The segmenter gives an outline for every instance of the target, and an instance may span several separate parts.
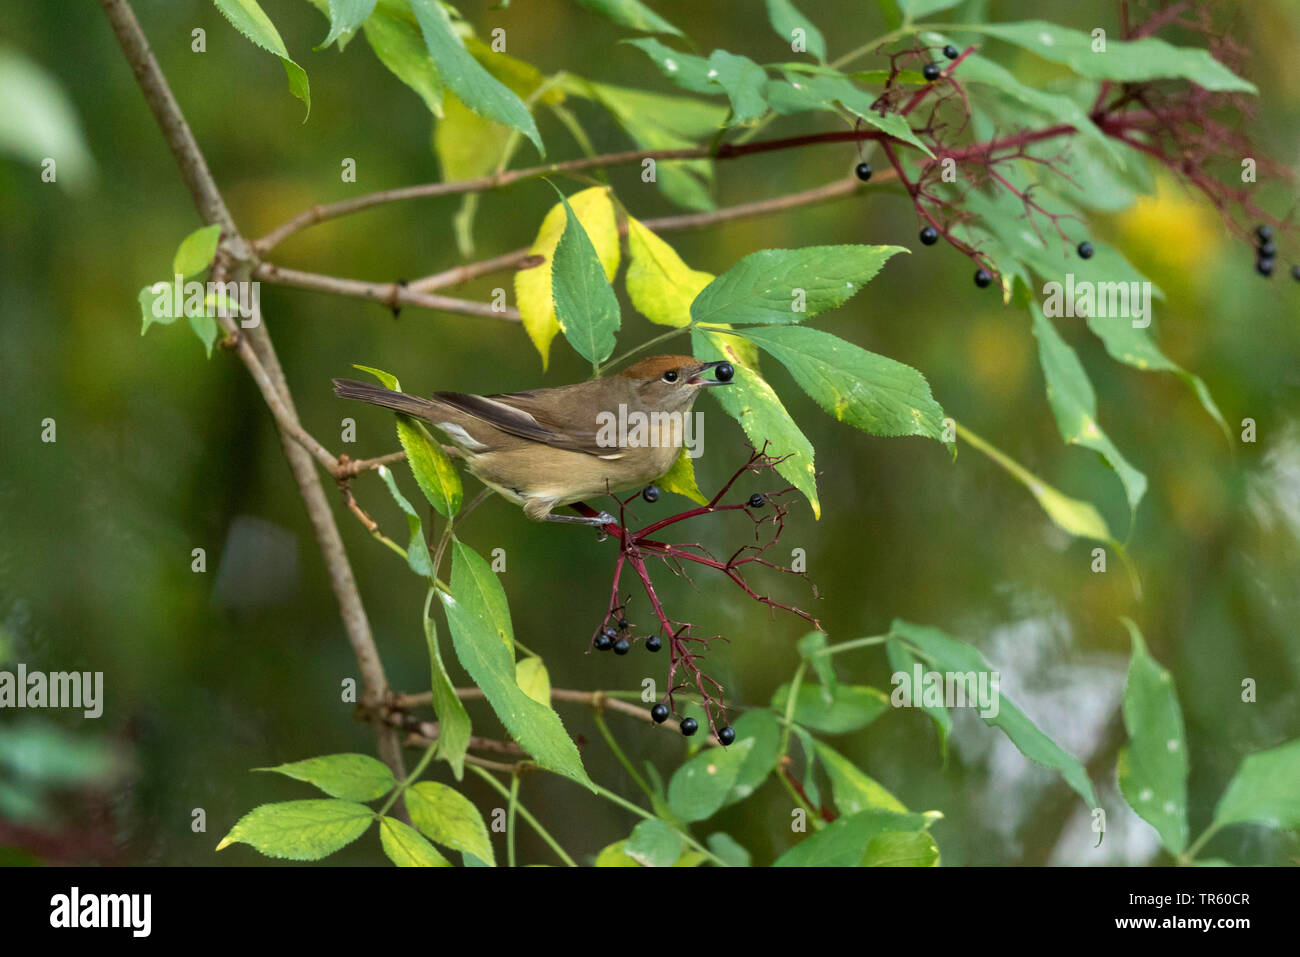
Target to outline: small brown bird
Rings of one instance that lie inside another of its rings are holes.
[[[692,434],[686,420],[701,388],[728,384],[735,371],[726,361],[702,362],[689,356],[661,355],[639,361],[616,375],[567,386],[485,396],[440,391],[427,399],[352,380],[334,379],[334,393],[423,419],[444,434],[475,477],[504,497],[520,505],[528,519],[602,526],[615,520],[605,512],[596,517],[553,515],[554,508],[649,484],[669,471],[680,453],[684,438]],[[712,369],[714,378],[702,377]]]

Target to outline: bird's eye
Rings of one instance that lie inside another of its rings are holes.
[[[678,371],[670,369],[665,372],[662,377],[664,381],[671,383],[677,381],[678,377]]]

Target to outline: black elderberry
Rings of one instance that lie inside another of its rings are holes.
[[[941,69],[939,65],[935,63],[927,63],[922,69],[922,75],[928,82],[933,82],[939,78],[941,74]]]
[[[593,647],[599,651],[606,651],[613,647],[614,642],[612,638],[603,632],[594,638]]]
[[[614,642],[612,647],[615,654],[620,656],[628,654],[631,646],[628,640],[624,638],[621,638]]]
[[[652,718],[655,723],[663,723],[669,716],[670,712],[668,706],[661,702],[653,706],[650,712]]]
[[[680,724],[681,732],[684,736],[692,736],[698,731],[698,723],[696,719],[688,717],[682,720]]]
[[[1274,234],[1272,228],[1265,224],[1260,224],[1256,230],[1256,235],[1259,243],[1266,243],[1272,240]]]
[[[1260,258],[1273,258],[1276,256],[1277,248],[1276,242],[1269,241],[1258,244],[1257,253]]]
[[[1091,242],[1085,240],[1077,245],[1077,252],[1081,259],[1091,259],[1095,251]]]
[[[656,635],[651,635],[645,641],[645,647],[648,652],[658,652],[662,647],[662,639]]]
[[[760,493],[754,493],[749,499],[748,503],[749,507],[754,509],[761,508],[765,505],[766,501],[764,496]]]
[[[642,495],[643,499],[648,503],[654,503],[660,498],[660,490],[655,485],[649,485],[643,490]]]
[[[1275,260],[1270,258],[1261,258],[1256,261],[1256,271],[1262,276],[1269,277],[1273,274],[1275,266]]]
[[[927,225],[920,231],[919,236],[921,243],[928,246],[933,245],[939,240],[939,233],[933,226]]]
[[[950,60],[956,60],[960,54],[958,48],[950,43],[943,48],[943,53],[946,58]]]
[[[974,281],[977,287],[982,288],[986,288],[991,284],[993,277],[986,269],[979,268],[974,275]]]
[[[734,368],[730,363],[724,362],[715,367],[714,374],[717,381],[724,382],[730,382],[734,377]]]
[[[866,162],[861,162],[855,168],[855,174],[859,180],[865,182],[871,179],[873,170],[870,164]]]
[[[732,744],[735,741],[736,733],[734,729],[728,726],[723,728],[718,731],[718,739],[721,744],[725,746]]]

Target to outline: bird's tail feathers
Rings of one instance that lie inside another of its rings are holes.
[[[339,397],[357,400],[417,417],[428,418],[433,411],[439,408],[438,403],[416,396],[391,390],[378,385],[347,379],[333,379],[334,392]]]

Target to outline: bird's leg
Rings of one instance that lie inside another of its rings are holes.
[[[548,512],[543,521],[576,524],[594,527],[601,527],[611,524],[617,524],[616,518],[604,511],[592,516],[578,515],[559,515]]]

